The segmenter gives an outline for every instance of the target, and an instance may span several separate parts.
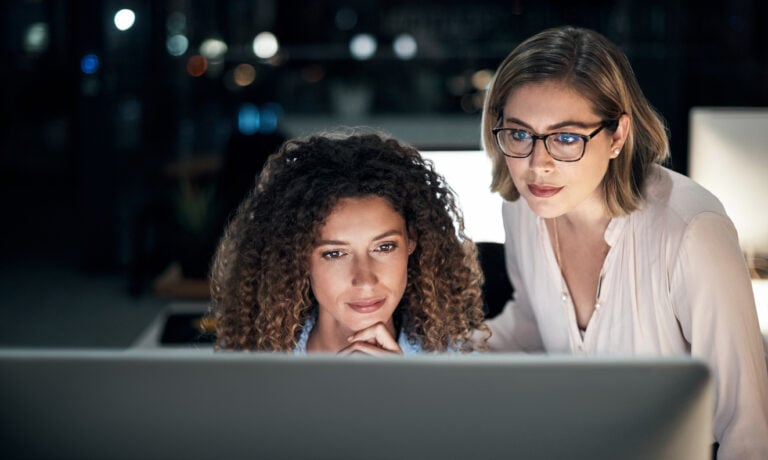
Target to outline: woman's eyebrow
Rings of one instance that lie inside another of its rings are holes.
[[[345,241],[339,240],[321,240],[316,242],[315,247],[318,247],[328,245],[333,245],[337,246],[342,245],[348,245],[349,243]]]
[[[385,238],[391,236],[402,236],[403,232],[397,229],[391,229],[373,238],[372,241],[373,241]]]
[[[572,127],[583,128],[585,129],[593,126],[597,123],[588,122],[590,123],[572,120],[567,120],[551,125],[547,127],[547,131],[559,129],[565,127]],[[533,131],[533,129],[530,125],[526,123],[521,120],[514,117],[507,117],[504,119],[506,123],[513,123],[524,127],[528,129]]]
[[[347,241],[341,240],[320,240],[316,242],[315,247],[326,246],[324,245],[338,246],[347,245],[351,244]],[[371,239],[371,241],[375,241],[381,239],[391,236],[402,236],[403,232],[397,229],[391,229],[380,234]]]

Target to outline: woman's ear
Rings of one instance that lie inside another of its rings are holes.
[[[626,114],[624,114],[619,118],[617,127],[612,136],[611,150],[612,152],[612,158],[617,157],[621,152],[628,136],[631,126],[631,118]]]
[[[415,250],[417,245],[417,241],[414,232],[410,230],[407,235],[407,250],[409,257]]]

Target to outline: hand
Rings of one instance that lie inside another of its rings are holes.
[[[347,355],[354,354],[363,354],[373,356],[389,356],[404,353],[391,333],[383,323],[379,322],[362,330],[358,331],[347,339],[351,343],[337,353]]]

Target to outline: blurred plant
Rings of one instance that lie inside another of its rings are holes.
[[[206,236],[210,232],[213,221],[214,187],[210,186],[193,184],[193,181],[187,177],[182,177],[179,181],[179,188],[176,203],[177,201],[176,211],[178,221],[182,229],[192,235]]]
[[[178,223],[180,233],[175,244],[177,248],[176,253],[184,276],[188,278],[201,279],[206,277],[219,235],[217,213],[215,199],[215,185],[206,182],[193,180],[186,176],[181,176],[179,180],[179,186],[176,196],[176,219]]]

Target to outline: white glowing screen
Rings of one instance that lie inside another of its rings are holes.
[[[421,152],[424,157],[433,161],[437,172],[444,176],[447,182],[456,194],[464,217],[466,234],[474,241],[504,242],[504,234],[501,216],[501,209],[502,199],[498,194],[490,192],[489,187],[491,180],[491,161],[484,152],[479,151],[429,151]]]
[[[702,185],[719,198],[736,227],[743,250],[750,256],[768,254],[768,159],[768,108],[693,108],[690,113],[689,174],[692,179]]]

